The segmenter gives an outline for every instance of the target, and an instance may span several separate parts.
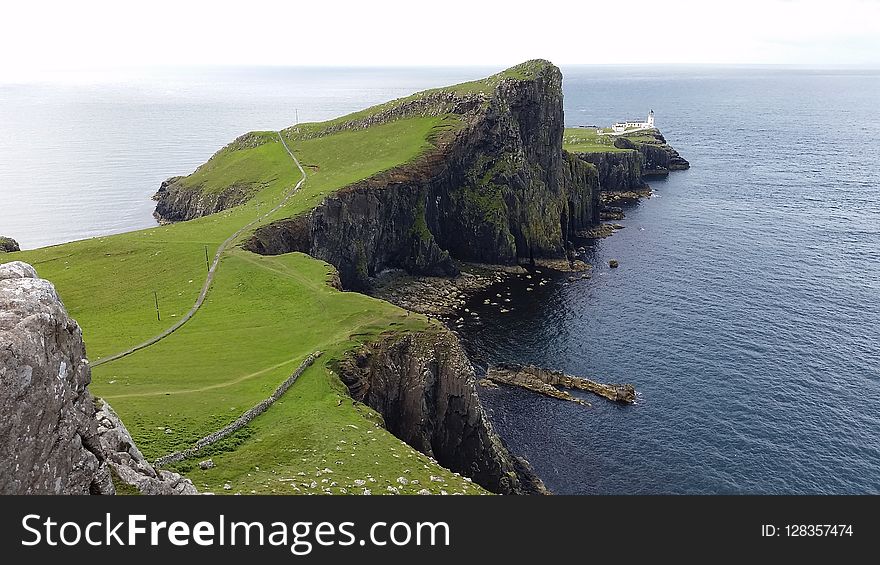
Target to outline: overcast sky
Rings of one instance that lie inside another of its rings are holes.
[[[880,0],[734,0],[727,2],[679,0],[524,1],[438,0],[363,0],[285,0],[151,0],[145,3],[116,0],[34,0],[4,3],[0,23],[0,78],[37,70],[197,64],[264,65],[506,65],[541,56],[559,64],[637,64],[642,63],[880,65]]]

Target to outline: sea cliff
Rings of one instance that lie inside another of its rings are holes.
[[[598,219],[598,176],[594,170],[562,151],[563,111],[560,71],[548,63],[540,61],[537,72],[527,79],[504,79],[478,104],[468,101],[474,96],[467,93],[459,103],[448,102],[450,108],[460,111],[461,126],[437,139],[435,148],[415,161],[349,186],[328,197],[309,213],[270,224],[257,230],[245,247],[260,254],[273,254],[300,251],[332,263],[339,271],[343,285],[350,289],[369,289],[370,279],[386,268],[401,268],[420,274],[456,274],[453,259],[510,265],[543,257],[564,258],[569,234],[594,224]],[[409,114],[429,108],[417,100],[403,105],[402,113]],[[362,122],[353,122],[346,127],[363,127]]]
[[[433,332],[393,334],[368,344],[346,357],[338,366],[340,377],[348,387],[354,399],[363,402],[381,414],[387,429],[416,449],[434,458],[445,467],[469,477],[491,491],[504,494],[546,494],[545,487],[526,462],[511,455],[495,432],[476,394],[474,370],[456,336],[447,330]]]
[[[684,170],[689,168],[689,162],[679,155],[677,151],[669,145],[659,130],[654,129],[613,136],[607,135],[598,143],[584,147],[582,144],[571,144],[568,148],[578,159],[593,164],[598,170],[600,191],[641,191],[649,188],[644,179],[668,175],[670,171]],[[566,129],[566,139],[571,140],[580,140],[584,135],[581,128]]]

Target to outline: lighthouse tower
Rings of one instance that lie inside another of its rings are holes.
[[[646,121],[647,126],[653,128],[654,126],[654,113],[651,109],[647,117],[647,123]]]

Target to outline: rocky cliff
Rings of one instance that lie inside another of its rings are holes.
[[[152,199],[158,202],[153,215],[161,223],[184,221],[219,212],[246,202],[263,187],[260,183],[253,181],[231,181],[225,186],[215,186],[207,184],[204,178],[218,167],[226,167],[223,157],[232,152],[240,150],[257,148],[278,137],[275,132],[250,132],[239,137],[218,151],[192,174],[187,176],[175,176],[163,181]],[[230,178],[236,178],[235,172],[230,171]]]
[[[127,431],[109,407],[92,397],[87,387],[92,377],[79,325],[69,317],[52,284],[39,278],[31,266],[21,262],[0,264],[0,415],[0,494],[114,494],[115,484],[127,484],[146,494],[196,493],[191,483],[173,473],[155,471],[140,454]]]
[[[383,415],[387,429],[416,449],[434,458],[441,464],[468,477],[493,492],[508,494],[546,493],[546,489],[525,461],[514,458],[504,446],[492,427],[476,394],[474,371],[456,336],[444,330],[433,332],[396,334],[367,345],[344,359],[338,366],[339,373],[354,399],[363,402]]]
[[[540,257],[565,258],[567,234],[598,221],[598,176],[563,152],[562,76],[559,69],[544,60],[526,63],[530,71],[527,78],[512,76],[499,80],[491,92],[480,95],[480,103],[473,103],[474,94],[445,93],[447,98],[461,96],[460,102],[444,99],[443,110],[455,113],[463,126],[436,140],[436,148],[416,161],[339,190],[306,215],[260,228],[245,246],[255,252],[269,254],[302,251],[336,265],[345,288],[362,289],[368,287],[370,278],[389,266],[423,274],[454,274],[451,258],[486,263],[511,264]],[[418,97],[386,115],[411,115],[434,108]],[[364,127],[358,122],[350,127]]]
[[[174,176],[162,182],[157,192],[153,197],[157,202],[153,215],[161,223],[184,221],[219,212],[245,202],[254,192],[251,187],[234,185],[218,192],[204,191],[198,186],[189,186],[182,182],[186,177]]]
[[[644,179],[648,177],[665,176],[671,171],[689,169],[689,163],[673,148],[669,146],[662,134],[656,130],[635,132],[631,135],[621,135],[614,140],[614,147],[626,151],[600,151],[580,152],[575,154],[575,158],[593,164],[598,169],[599,185],[601,191],[639,191],[649,188]]]
[[[15,252],[20,250],[20,247],[17,241],[13,239],[8,237],[0,236],[0,253],[9,252]]]
[[[685,170],[690,167],[689,162],[679,155],[677,151],[668,144],[662,134],[656,130],[652,130],[646,133],[642,133],[635,141],[625,136],[619,138],[614,142],[617,147],[636,150],[642,155],[642,174],[646,176],[666,175],[669,171]]]
[[[643,178],[643,163],[644,159],[641,153],[637,151],[609,151],[607,152],[593,152],[576,154],[577,159],[593,164],[598,172],[600,190],[607,191],[643,190],[648,187]]]

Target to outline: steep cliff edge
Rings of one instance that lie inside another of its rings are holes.
[[[447,330],[433,332],[394,334],[367,345],[346,357],[337,367],[341,378],[348,387],[353,398],[366,404],[382,414],[387,429],[416,449],[434,458],[445,467],[469,477],[479,484],[497,493],[510,494],[526,494],[547,493],[543,485],[525,461],[512,457],[493,429],[476,394],[474,370],[456,337]]]
[[[605,191],[645,190],[648,186],[643,179],[643,165],[644,159],[641,153],[637,151],[620,151],[618,152],[601,152],[579,153],[575,156],[583,161],[593,164],[597,168],[599,179],[600,190]]]
[[[189,220],[219,212],[246,202],[263,187],[249,179],[245,180],[235,167],[246,168],[234,160],[227,160],[222,158],[240,150],[257,148],[267,143],[275,134],[263,132],[251,132],[241,136],[217,152],[191,175],[171,177],[161,183],[160,187],[153,197],[157,202],[153,215],[161,223],[166,223]],[[208,181],[208,177],[214,178],[219,176],[226,181],[219,185]]]
[[[642,174],[646,176],[664,175],[671,171],[686,170],[691,166],[676,150],[669,145],[663,135],[657,130],[651,130],[634,137],[621,136],[615,141],[615,145],[620,148],[637,150],[642,156]]]
[[[140,454],[127,431],[109,407],[92,397],[87,387],[92,379],[80,328],[68,315],[52,284],[38,277],[32,266],[21,262],[0,264],[0,424],[0,494],[115,494],[114,483],[131,485],[143,494],[195,494],[195,489],[190,482],[173,473],[155,471]]]
[[[442,105],[424,103],[425,98],[437,98],[436,94],[413,97],[393,107],[397,110],[373,112],[366,126],[363,117],[334,124],[330,131],[371,126],[379,120],[424,113],[448,112],[454,126],[434,140],[434,148],[416,160],[349,186],[325,198],[315,209],[305,215],[263,226],[244,246],[257,253],[272,254],[301,251],[336,265],[345,288],[368,289],[370,278],[390,266],[422,274],[455,274],[452,258],[485,263],[510,264],[542,257],[565,258],[568,234],[598,221],[598,176],[563,152],[562,75],[557,67],[545,61],[532,61],[504,72],[487,92],[448,90],[440,99]],[[295,140],[298,132],[291,130],[285,133]]]

